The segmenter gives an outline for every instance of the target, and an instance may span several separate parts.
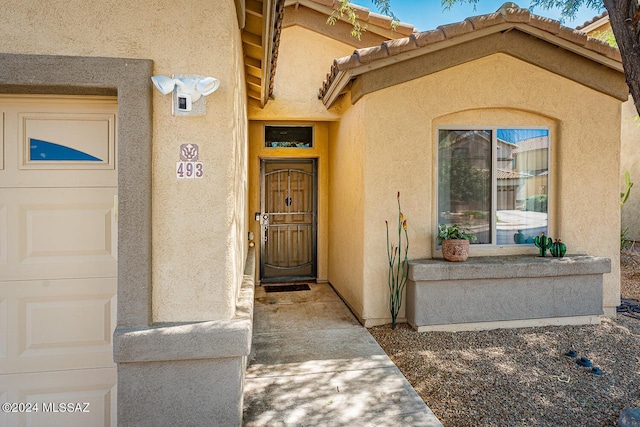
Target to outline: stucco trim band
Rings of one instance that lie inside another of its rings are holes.
[[[11,54],[0,53],[0,93],[20,93],[86,95],[117,95],[118,107],[117,151],[118,181],[118,324],[124,326],[148,325],[151,321],[151,209],[152,87],[150,79],[154,65],[151,60],[139,59],[69,56]]]
[[[204,359],[216,359],[248,356],[251,349],[253,322],[255,255],[254,249],[250,249],[247,258],[246,267],[237,303],[235,317],[229,320],[173,324],[157,324],[147,327],[126,328],[122,327],[117,328],[114,334],[114,361],[118,363],[153,362]]]

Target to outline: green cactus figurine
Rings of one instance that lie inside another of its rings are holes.
[[[551,253],[553,257],[558,257],[562,258],[566,253],[566,244],[562,243],[560,239],[556,239],[556,241],[555,241],[550,249],[550,253]]]
[[[553,243],[553,239],[544,235],[543,231],[540,236],[535,236],[534,241],[535,246],[539,248],[539,256],[541,257],[545,257],[546,255],[546,251],[552,247]]]

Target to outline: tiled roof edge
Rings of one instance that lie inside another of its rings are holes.
[[[367,8],[356,4],[350,3],[353,8],[358,14],[358,18],[361,22],[381,28],[385,30],[392,30],[392,25],[393,20],[391,17],[373,12]],[[416,31],[414,26],[408,23],[398,22],[397,21],[395,31],[403,36],[407,36]],[[306,0],[310,2],[333,9],[337,7],[339,3],[335,0]]]
[[[276,12],[277,16],[274,24],[273,45],[271,55],[271,69],[269,77],[269,83],[268,96],[270,99],[273,95],[278,55],[283,22],[285,2],[284,0],[278,0],[276,7]]]
[[[604,11],[604,12],[596,16],[580,25],[576,27],[576,30],[580,30],[594,23],[603,18],[608,16],[608,11]]]
[[[605,42],[589,37],[583,32],[561,25],[559,21],[531,14],[528,9],[523,9],[512,3],[506,3],[495,13],[470,17],[461,22],[440,26],[434,30],[413,33],[409,37],[387,41],[378,46],[354,50],[352,55],[336,59],[332,65],[331,69],[319,92],[319,98],[322,99],[327,93],[339,72],[351,70],[365,64],[419,48],[486,28],[506,23],[523,23],[556,36],[569,42],[585,48],[615,61],[621,62],[619,50],[610,46]]]

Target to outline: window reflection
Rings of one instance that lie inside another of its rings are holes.
[[[491,243],[491,229],[492,225],[491,214],[491,131],[441,130],[440,134],[439,149],[439,223],[466,225],[477,238],[476,244]]]
[[[438,201],[439,223],[465,225],[477,236],[477,244],[532,244],[535,236],[547,231],[549,172],[549,131],[545,129],[498,129],[480,130],[439,130],[438,170]],[[490,156],[495,152],[495,160]]]

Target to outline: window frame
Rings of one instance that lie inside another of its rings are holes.
[[[439,155],[440,131],[491,131],[491,210],[490,217],[495,220],[497,214],[498,178],[497,180],[498,157],[497,131],[501,129],[514,130],[547,130],[549,145],[547,152],[548,177],[547,182],[547,235],[551,235],[551,226],[553,219],[553,178],[554,174],[553,170],[552,155],[554,142],[552,126],[527,125],[489,125],[485,126],[479,125],[439,125],[435,127],[434,148],[434,196],[435,202],[433,210],[434,225],[434,249],[439,252],[441,248],[437,238],[437,228],[439,224],[439,174],[440,160]],[[491,228],[491,243],[485,244],[473,244],[473,249],[486,250],[507,248],[512,249],[534,247],[533,243],[515,244],[497,244],[497,225],[494,221]]]

